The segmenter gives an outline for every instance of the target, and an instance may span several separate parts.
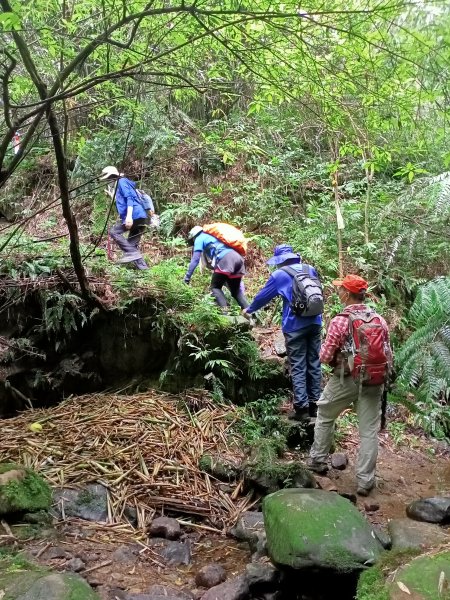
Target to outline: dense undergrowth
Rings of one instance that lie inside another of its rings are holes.
[[[74,209],[80,222],[81,253],[94,290],[107,306],[126,310],[136,298],[151,294],[160,305],[157,327],[170,332],[174,327],[179,333],[184,354],[203,364],[216,377],[215,392],[221,396],[221,378],[233,378],[244,363],[248,376],[257,379],[268,366],[260,361],[254,341],[240,333],[225,348],[205,341],[209,332],[234,325],[220,314],[208,294],[208,273],[196,273],[190,287],[181,282],[190,257],[184,235],[192,225],[214,220],[230,221],[243,229],[250,240],[246,286],[250,298],[264,282],[269,272],[264,263],[275,243],[288,242],[320,271],[327,295],[326,320],[341,310],[331,284],[339,269],[360,273],[370,281],[371,302],[390,321],[397,358],[397,383],[391,399],[409,404],[416,394],[414,421],[440,438],[449,434],[450,338],[448,334],[448,278],[425,283],[445,273],[450,259],[450,176],[446,172],[436,175],[421,172],[431,169],[424,156],[401,171],[409,152],[398,146],[379,154],[371,180],[367,178],[366,163],[356,147],[342,145],[339,157],[332,157],[326,145],[314,143],[303,134],[304,123],[282,108],[270,108],[250,117],[239,113],[203,124],[163,110],[151,102],[130,129],[106,126],[81,137],[71,178]],[[45,282],[57,272],[70,273],[71,266],[65,229],[54,207],[30,219],[28,228],[0,227],[1,275],[14,281],[40,282],[44,318],[40,326],[49,332],[62,331],[68,335],[91,317],[92,309],[87,309],[77,295],[61,288],[46,288]],[[153,195],[161,218],[161,229],[148,234],[143,249],[152,269],[140,273],[117,265],[108,258],[107,226],[114,218],[114,210],[95,178],[103,165],[117,162],[118,150],[128,143],[130,151],[123,170]],[[30,193],[16,209],[16,219],[35,214],[36,171],[30,167],[38,158],[30,156],[18,170],[15,179]],[[48,188],[54,166],[42,147],[39,160],[48,161],[39,206],[53,198]],[[21,302],[25,290],[11,285],[2,292],[7,302]],[[335,189],[346,228],[336,229]],[[2,191],[0,204],[11,206],[13,183]],[[261,314],[262,324],[278,322],[271,306]],[[339,257],[337,237],[341,238],[342,252]],[[129,116],[122,114],[123,123],[130,123]]]

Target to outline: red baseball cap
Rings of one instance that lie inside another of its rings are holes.
[[[343,287],[353,293],[358,293],[368,290],[368,285],[367,281],[360,277],[356,275],[351,274],[346,276],[341,280],[335,280],[332,282],[334,286]]]

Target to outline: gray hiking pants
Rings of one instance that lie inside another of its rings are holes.
[[[133,223],[132,227],[128,230],[123,223],[117,223],[110,228],[110,236],[124,253],[124,255],[129,255],[135,257],[134,264],[139,270],[147,269],[148,267],[141,254],[138,248],[140,240],[146,229],[146,225],[147,219],[136,219]],[[128,232],[127,239],[123,234]]]
[[[378,433],[380,425],[381,407],[381,399],[384,386],[359,387],[350,375],[341,379],[338,375],[333,375],[328,382],[318,402],[318,411],[314,434],[314,441],[310,453],[311,458],[318,462],[325,462],[333,440],[335,419],[347,408],[354,404],[357,413],[360,441],[360,446],[357,459],[356,472],[358,487],[368,489],[372,488],[375,483],[375,474],[378,451]]]

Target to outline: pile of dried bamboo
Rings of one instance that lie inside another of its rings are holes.
[[[130,396],[98,394],[69,399],[53,408],[28,411],[15,418],[2,421],[1,428],[0,461],[15,461],[37,469],[55,487],[81,487],[87,483],[96,482],[104,484],[109,492],[109,523],[127,523],[124,512],[127,505],[136,508],[139,529],[144,529],[156,511],[162,509],[188,515],[208,518],[210,524],[225,527],[235,520],[238,514],[250,504],[249,497],[239,497],[240,483],[235,484],[233,492],[225,493],[214,480],[198,469],[198,460],[203,453],[214,452],[228,457],[239,455],[238,442],[228,435],[238,415],[233,407],[217,407],[208,402],[200,411],[192,413],[182,398],[155,392],[148,392]],[[29,429],[33,422],[42,424],[42,431],[35,433]]]

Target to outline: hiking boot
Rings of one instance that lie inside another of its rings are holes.
[[[317,409],[318,411],[317,403],[315,402],[310,402],[309,405],[308,409],[310,417],[313,418],[317,417]]]
[[[142,259],[142,255],[138,252],[134,252],[134,253],[125,254],[123,257],[117,260],[117,263],[122,264],[127,264],[125,263],[133,262],[137,260]]]
[[[323,462],[316,461],[315,459],[311,458],[307,460],[306,465],[309,470],[314,472],[318,474],[323,474],[327,472],[328,471],[328,467],[327,463]]]
[[[363,497],[367,497],[370,493],[374,487],[374,485],[372,485],[368,487],[359,487],[358,485],[357,491],[357,495]]]
[[[298,421],[300,422],[304,422],[309,421],[309,413],[308,406],[304,407],[298,408],[295,407],[294,410],[287,416],[292,420]]]

